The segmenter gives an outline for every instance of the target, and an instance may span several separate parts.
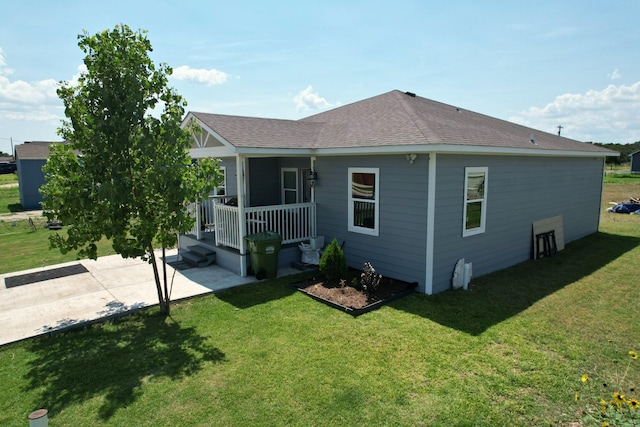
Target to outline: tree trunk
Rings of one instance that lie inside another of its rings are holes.
[[[163,245],[162,250],[163,273],[164,287],[164,293],[166,305],[166,314],[169,315],[170,313],[170,294],[168,288],[167,272],[166,263],[166,257],[165,248]]]
[[[149,244],[150,259],[153,269],[155,282],[157,290],[159,302],[160,311],[162,314],[169,315],[170,313],[170,309],[168,297],[163,294],[162,286],[159,275],[158,267],[157,267],[155,255],[152,244]]]

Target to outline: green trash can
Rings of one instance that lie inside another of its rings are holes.
[[[253,234],[245,237],[249,247],[250,253],[251,267],[257,279],[261,280],[265,278],[271,279],[277,277],[278,256],[282,241],[281,236],[277,233],[269,231]]]

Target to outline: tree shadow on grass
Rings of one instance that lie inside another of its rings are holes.
[[[390,306],[396,309],[422,316],[442,325],[474,335],[479,335],[491,327],[525,310],[538,301],[598,270],[630,250],[640,246],[640,238],[603,233],[597,233],[566,245],[565,250],[552,257],[527,261],[512,267],[472,280],[468,291],[457,290],[426,297],[416,294],[393,302]]]
[[[289,296],[296,292],[289,284],[307,277],[311,274],[309,273],[302,273],[271,280],[267,280],[246,285],[235,287],[215,294],[219,299],[232,305],[235,307],[243,309],[263,304]]]
[[[79,404],[96,397],[103,396],[103,402],[97,416],[106,420],[113,416],[117,410],[133,403],[143,392],[142,384],[155,378],[167,378],[178,380],[199,371],[208,362],[223,362],[226,356],[218,349],[210,346],[204,337],[200,336],[194,328],[181,327],[178,323],[155,312],[140,312],[135,315],[104,324],[91,326],[79,331],[57,334],[33,340],[27,346],[34,356],[26,376],[28,390],[42,390],[34,407],[46,407],[51,415],[59,413],[70,405]]]

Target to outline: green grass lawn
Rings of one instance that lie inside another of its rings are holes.
[[[0,265],[0,274],[40,267],[76,260],[77,254],[70,252],[62,255],[58,249],[49,249],[49,236],[55,232],[45,228],[47,218],[37,217],[32,219],[35,228],[25,219],[13,221],[0,221],[0,251],[2,255]],[[103,239],[98,245],[100,255],[110,255],[115,253],[107,240]]]
[[[18,182],[16,174],[5,174],[0,176],[0,214],[21,211],[19,192],[17,185]]]
[[[576,426],[586,405],[610,398],[616,382],[623,381],[627,397],[640,385],[640,360],[630,360],[628,350],[640,351],[640,332],[637,317],[640,300],[637,278],[640,261],[640,216],[602,213],[601,232],[570,244],[559,254],[474,279],[470,291],[452,291],[433,296],[413,294],[376,311],[355,318],[321,304],[287,287],[292,278],[263,282],[175,304],[170,318],[162,318],[156,309],[78,330],[0,347],[0,426],[25,426],[29,412],[47,407],[51,425],[172,426],[176,425],[265,426],[281,425],[398,426]],[[636,181],[606,185],[603,208],[609,199],[640,189]],[[608,382],[607,394],[584,396],[581,375],[590,374],[590,384]]]

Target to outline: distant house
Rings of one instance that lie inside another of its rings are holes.
[[[29,210],[41,209],[42,196],[38,190],[45,182],[44,174],[42,168],[46,162],[49,155],[49,146],[54,142],[33,141],[35,142],[26,142],[15,147],[15,153],[19,183],[20,203],[24,209]]]
[[[633,173],[640,173],[640,151],[637,151],[629,155],[630,159],[630,172]]]
[[[183,124],[196,123],[202,131],[194,135],[191,157],[219,157],[225,174],[223,196],[214,196],[196,211],[199,224],[191,235],[181,237],[181,246],[186,249],[191,245],[209,246],[217,252],[216,263],[244,276],[250,263],[245,235],[268,230],[280,233],[284,244],[278,259],[281,266],[300,259],[298,244],[316,235],[342,242],[349,266],[361,269],[363,262],[371,262],[378,273],[398,279],[418,283],[418,291],[430,294],[450,289],[455,265],[463,258],[472,264],[474,278],[535,257],[534,225],[551,220],[566,243],[598,231],[605,157],[620,155],[605,148],[540,131],[399,91],[393,91],[295,121],[189,112]]]

